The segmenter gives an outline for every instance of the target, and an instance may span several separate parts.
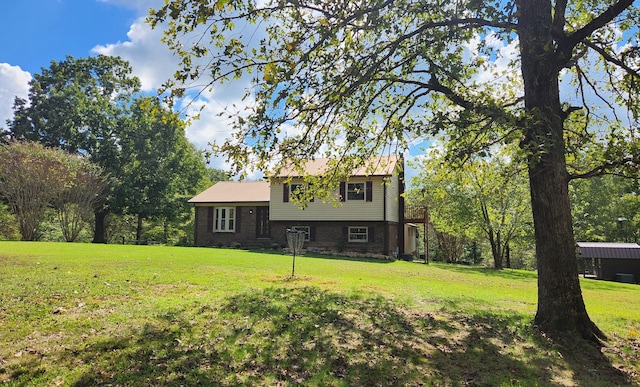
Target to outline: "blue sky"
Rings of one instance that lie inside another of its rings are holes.
[[[62,60],[67,55],[82,57],[89,55],[94,46],[125,41],[130,27],[140,15],[136,9],[122,7],[111,3],[92,0],[23,0],[19,1],[0,1],[0,35],[5,37],[0,44],[0,63],[8,63],[31,73],[39,72],[42,67],[48,67],[51,60]]]

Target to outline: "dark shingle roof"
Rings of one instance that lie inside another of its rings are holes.
[[[621,259],[640,259],[640,245],[633,243],[618,243],[596,242],[577,242],[578,250],[578,255],[585,258]]]

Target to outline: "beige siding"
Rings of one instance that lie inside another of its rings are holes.
[[[290,220],[297,221],[383,221],[385,216],[384,194],[385,188],[382,177],[373,177],[372,180],[373,197],[371,202],[364,201],[351,201],[331,203],[324,203],[319,200],[309,203],[305,209],[300,209],[294,202],[283,202],[283,184],[280,182],[273,181],[271,186],[270,209],[270,219],[274,221]],[[367,178],[353,178],[348,182],[366,182]],[[397,200],[392,200],[395,204],[397,208]],[[389,214],[390,209],[386,210]],[[338,197],[338,191],[335,196]]]
[[[400,220],[399,208],[400,202],[399,204],[400,183],[398,174],[394,174],[394,175],[390,177],[390,180],[387,185],[387,192],[386,215],[386,221],[399,222]]]

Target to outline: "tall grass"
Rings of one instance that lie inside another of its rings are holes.
[[[0,242],[0,382],[19,385],[261,385],[286,384],[345,385],[463,384],[480,385],[583,385],[638,384],[640,369],[640,286],[588,280],[582,281],[583,294],[592,319],[609,335],[610,341],[601,348],[586,346],[573,348],[549,342],[530,325],[536,309],[537,280],[534,272],[511,270],[498,271],[459,266],[305,256],[296,258],[296,277],[290,278],[292,257],[273,252],[253,252],[225,249],[17,242]]]

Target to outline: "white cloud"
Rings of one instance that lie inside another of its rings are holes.
[[[29,86],[28,84],[32,77],[30,73],[22,70],[19,66],[12,66],[6,63],[0,63],[0,127],[6,127],[6,121],[13,118],[13,104],[15,97],[26,98],[28,95]]]
[[[161,28],[152,29],[146,22],[144,18],[139,18],[130,28],[128,35],[129,41],[94,47],[92,51],[99,54],[119,56],[131,63],[134,75],[141,79],[143,91],[154,93],[165,82],[170,79],[179,66],[179,60],[161,41],[163,32]],[[231,121],[226,118],[227,114],[219,115],[227,108],[232,108],[241,112],[251,100],[242,100],[248,83],[248,79],[238,79],[222,85],[218,85],[212,90],[201,87],[192,87],[193,92],[201,92],[189,106],[187,98],[177,103],[177,108],[188,115],[192,116],[199,113],[200,119],[192,121],[186,132],[187,138],[200,149],[210,149],[210,143],[221,142],[232,134]],[[229,164],[221,158],[212,158],[210,166],[225,169]],[[114,4],[120,1],[108,0]],[[207,80],[201,80],[205,85]]]
[[[140,78],[143,90],[154,94],[158,88],[172,76],[179,66],[178,59],[173,54],[161,41],[163,31],[159,29],[153,29],[145,22],[144,18],[139,18],[130,28],[128,33],[129,41],[94,47],[92,51],[99,54],[119,56],[131,63],[134,75]],[[234,92],[229,93],[230,84],[226,93],[222,92],[213,93],[205,91],[194,100],[189,107],[185,101],[181,101],[177,106],[189,115],[200,113],[200,119],[194,121],[187,129],[187,138],[200,149],[207,149],[212,141],[219,141],[230,134],[230,123],[223,117],[217,116],[228,104],[240,99]],[[223,162],[214,158],[211,165],[220,168],[224,167]]]
[[[128,61],[132,66],[134,75],[141,79],[143,91],[152,91],[160,87],[175,71],[178,65],[178,60],[166,46],[161,41],[163,33],[161,29],[152,29],[145,21],[143,16],[133,23],[128,33],[129,41],[109,44],[105,46],[99,45],[93,48],[92,52],[99,54],[114,56],[119,56]]]
[[[233,113],[242,112],[246,106],[254,101],[250,98],[243,100],[246,83],[239,81],[219,85],[213,90],[205,90],[191,102],[186,98],[181,101],[177,108],[184,114],[192,117],[199,113],[199,119],[193,120],[186,130],[186,138],[200,149],[211,149],[210,144],[215,142],[219,144],[231,136],[233,131],[232,120],[228,118],[230,109]],[[222,157],[216,157],[211,160],[210,166],[227,170],[230,164]]]
[[[226,107],[240,102],[240,97],[236,100],[230,99],[221,92],[207,92],[202,94],[188,106],[186,100],[182,101],[181,109],[183,109],[189,117],[199,113],[201,118],[194,120],[187,129],[187,136],[189,140],[201,148],[207,147],[209,143],[220,142],[229,137],[232,131],[232,122],[227,117],[225,111]]]

